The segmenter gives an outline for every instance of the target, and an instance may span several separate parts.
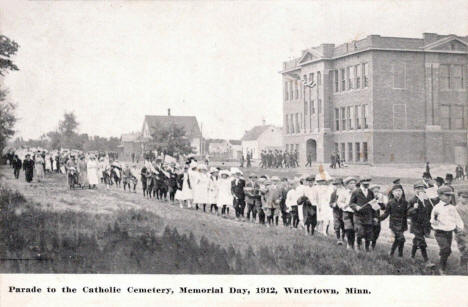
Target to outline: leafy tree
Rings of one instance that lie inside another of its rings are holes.
[[[7,93],[5,89],[0,89],[0,154],[6,145],[7,140],[15,134],[14,127],[16,121],[15,110],[15,106],[13,103],[6,101],[6,97]],[[19,70],[17,66],[12,62],[11,57],[17,52],[19,45],[4,35],[0,35],[0,75],[4,76],[6,72],[11,71],[15,71]]]
[[[166,126],[162,125],[161,126],[153,127],[152,132],[153,144],[156,150],[172,156],[186,155],[194,152],[192,148],[188,139],[184,128],[174,123]]]
[[[64,113],[64,118],[63,120],[59,122],[59,131],[65,136],[69,137],[76,133],[77,127],[78,129],[79,124],[77,121],[75,114],[72,112],[68,113]]]

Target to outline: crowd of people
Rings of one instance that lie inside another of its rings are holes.
[[[299,167],[298,160],[298,150],[292,151],[284,151],[276,149],[277,150],[262,150],[260,157],[260,168],[292,168]]]
[[[334,235],[338,245],[344,245],[348,249],[370,252],[375,249],[380,235],[382,221],[389,218],[389,227],[394,236],[390,251],[392,257],[396,252],[399,257],[404,256],[405,232],[409,230],[413,234],[411,257],[415,259],[418,249],[427,267],[436,267],[428,258],[426,240],[433,231],[440,250],[439,273],[445,274],[453,240],[457,241],[461,256],[460,264],[464,273],[468,272],[468,251],[466,247],[466,231],[463,226],[468,222],[468,190],[459,190],[457,202],[452,184],[453,174],[447,174],[445,179],[438,177],[433,180],[427,168],[421,180],[413,185],[413,197],[407,200],[405,190],[398,179],[394,181],[390,190],[383,191],[381,186],[371,183],[371,179],[354,177],[332,178],[323,169],[316,175],[292,178],[284,178],[252,175],[246,177],[239,168],[222,169],[208,166],[191,158],[181,165],[174,163],[166,163],[160,159],[144,159],[143,166],[139,167],[134,163],[121,163],[116,159],[93,154],[66,152],[53,153],[37,152],[33,155],[26,154],[23,161],[15,154],[9,161],[18,179],[20,169],[24,168],[26,181],[31,182],[34,175],[40,182],[46,172],[59,172],[67,174],[69,181],[81,187],[96,188],[100,182],[108,188],[114,186],[135,193],[137,182],[141,182],[143,197],[173,202],[183,208],[190,208],[226,217],[230,216],[230,208],[236,220],[256,223],[269,227],[285,226],[297,230],[302,229],[306,235],[313,235],[317,230],[327,236]]]

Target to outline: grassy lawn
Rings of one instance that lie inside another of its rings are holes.
[[[333,236],[326,237],[320,234],[305,236],[302,231],[293,230],[281,226],[268,228],[256,224],[236,221],[231,218],[221,218],[212,214],[181,208],[166,202],[145,199],[139,194],[130,193],[114,188],[108,190],[101,186],[96,190],[68,190],[64,175],[48,175],[44,182],[27,184],[22,176],[19,180],[15,180],[10,169],[2,168],[1,188],[0,229],[1,258],[37,259],[26,261],[0,261],[0,272],[81,272],[134,273],[210,273],[259,274],[432,274],[419,263],[408,258],[412,235],[408,235],[404,259],[388,257],[390,234],[384,230],[375,253],[357,253],[336,245]],[[437,261],[437,250],[433,240],[429,240],[431,259]],[[457,259],[455,255],[450,258],[450,268],[455,272]]]

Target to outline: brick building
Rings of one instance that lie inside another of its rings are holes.
[[[349,42],[341,45],[325,44],[303,51],[300,57],[283,63],[283,132],[283,141],[286,150],[298,149],[302,164],[310,154],[316,162],[329,162],[333,150],[349,163],[390,163],[431,161],[435,163],[448,162],[466,163],[468,111],[467,81],[468,77],[468,36],[443,35],[424,33],[422,38],[406,38],[371,35],[361,40]]]

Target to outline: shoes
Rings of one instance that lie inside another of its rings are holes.
[[[428,261],[425,265],[426,268],[434,268],[435,266],[435,264],[429,261],[429,263]]]
[[[337,245],[343,245],[343,241],[342,240],[338,240],[337,243]]]

